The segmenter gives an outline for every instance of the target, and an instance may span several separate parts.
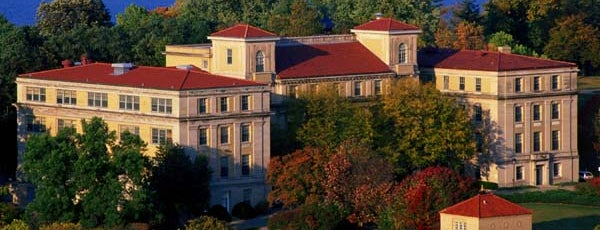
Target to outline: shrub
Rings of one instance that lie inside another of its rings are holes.
[[[25,222],[25,221],[19,219],[15,219],[8,225],[3,227],[2,230],[28,230],[30,229],[28,225]]]
[[[576,191],[581,194],[591,195],[596,196],[600,196],[600,177],[595,177],[583,183],[578,183],[575,187]]]
[[[6,203],[0,202],[0,226],[7,225],[13,221],[14,219],[18,219],[20,215],[20,211],[19,208],[15,205],[11,203]]]
[[[512,202],[519,203],[529,203],[533,202],[544,203],[554,203],[575,204],[593,206],[600,206],[600,197],[595,195],[593,196],[582,194],[576,192],[560,189],[556,190],[551,190],[542,192],[540,191],[527,192],[510,194],[497,194],[502,197]]]
[[[207,229],[214,230],[224,230],[228,229],[225,222],[214,217],[208,216],[200,216],[200,217],[189,221],[186,223],[185,228],[187,230],[209,230]]]
[[[241,202],[234,205],[232,212],[232,215],[240,219],[248,219],[252,218],[256,216],[256,212],[255,210],[249,203],[245,202]]]
[[[226,208],[221,205],[215,205],[211,207],[210,207],[207,214],[218,219],[226,222],[230,222],[232,220],[231,216],[227,210]]]
[[[482,181],[478,181],[478,185],[479,187],[483,186],[484,189],[495,190],[499,189],[498,188],[498,184],[493,182]]]
[[[353,229],[356,227],[347,222],[345,218],[348,214],[338,206],[333,204],[312,204],[310,205],[304,205],[296,209],[283,211],[277,213],[268,219],[268,229],[292,229],[296,230],[329,229]]]
[[[40,230],[82,230],[82,228],[80,224],[68,223],[54,223],[40,227]]]
[[[266,201],[260,201],[254,206],[255,212],[256,210],[256,215],[261,215],[269,213],[270,209],[270,204]]]

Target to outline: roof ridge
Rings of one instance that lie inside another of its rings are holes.
[[[391,31],[392,29],[392,19],[391,18],[387,18],[388,20],[388,31]]]
[[[249,25],[247,24],[246,23],[245,28],[244,38],[248,37],[248,35]]]
[[[187,70],[183,80],[178,88],[178,90],[182,90],[187,80],[190,75],[190,72],[192,71],[188,70]]]

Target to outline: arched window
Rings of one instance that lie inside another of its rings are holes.
[[[407,63],[406,53],[407,49],[406,45],[403,43],[402,42],[399,46],[399,63]]]
[[[256,54],[256,72],[264,72],[264,55],[262,51],[258,51]]]

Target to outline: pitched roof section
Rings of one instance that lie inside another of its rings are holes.
[[[478,194],[478,195],[447,208],[440,211],[440,213],[472,217],[485,218],[504,216],[525,215],[533,213],[529,210],[493,194]]]
[[[384,63],[366,48],[358,42],[348,42],[346,43],[318,44],[306,45],[280,46],[276,47],[276,65],[277,77],[280,79],[288,79],[310,77],[337,76],[344,75],[370,74],[383,73],[393,73],[388,66]]]
[[[273,33],[264,30],[247,24],[237,24],[233,26],[216,32],[211,34],[211,36],[218,37],[241,38],[256,38],[273,37],[277,37],[277,35]]]
[[[558,61],[513,54],[497,52],[476,50],[459,50],[437,49],[431,49],[420,51],[418,55],[418,62],[421,67],[470,70],[493,71],[508,71],[534,69],[556,68],[565,67],[576,67],[576,64],[568,62]]]
[[[397,21],[391,18],[379,18],[360,25],[354,27],[353,29],[362,30],[385,31],[400,31],[413,30],[417,30],[421,29],[416,26]]]
[[[165,90],[187,90],[198,89],[221,88],[251,86],[261,86],[262,84],[250,81],[215,75],[195,68],[188,70],[169,67],[159,67],[137,66],[125,73],[120,75],[114,75],[112,66],[108,63],[94,63],[91,64],[65,68],[29,73],[20,75],[21,78],[31,78],[35,79],[95,84],[142,88],[149,88]]]

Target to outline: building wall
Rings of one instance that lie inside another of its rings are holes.
[[[530,185],[545,185],[578,180],[577,173],[579,167],[577,145],[577,113],[576,70],[569,68],[557,68],[553,69],[540,69],[502,72],[486,71],[474,71],[447,69],[422,69],[421,74],[433,76],[434,83],[441,92],[454,97],[461,103],[466,105],[474,117],[474,106],[480,106],[483,113],[483,121],[474,121],[476,132],[486,138],[486,144],[478,158],[473,161],[481,171],[481,179],[497,183],[501,186]],[[521,134],[521,152],[515,151],[515,133]],[[539,132],[540,136],[539,145],[539,151],[534,151],[534,132]],[[553,132],[558,132],[558,149],[552,149],[552,138]],[[515,106],[521,106],[521,122],[515,122]],[[533,105],[539,106],[539,121],[533,119]],[[552,89],[552,76],[558,76],[558,89]],[[553,118],[552,104],[558,105],[558,118]],[[517,179],[516,167],[522,167],[523,179]],[[521,91],[515,92],[517,78],[520,79]],[[539,90],[534,90],[534,80],[538,76]],[[479,87],[476,87],[476,79],[480,79]]]
[[[166,67],[184,65],[193,65],[205,71],[210,72],[212,68],[211,67],[211,44],[201,44],[197,45],[168,45],[165,47],[165,51]]]
[[[486,218],[469,217],[442,213],[440,213],[440,230],[448,230],[461,229],[459,228],[455,228],[457,224],[465,224],[466,228],[463,229],[471,229],[488,230],[499,229],[522,230],[532,230],[532,214],[525,215],[505,216]]]
[[[457,225],[467,226],[466,227],[465,229],[472,230],[481,229],[479,223],[479,219],[475,217],[471,217],[455,215],[452,214],[440,213],[440,230],[449,230],[462,229],[460,228],[455,228],[456,224]]]

